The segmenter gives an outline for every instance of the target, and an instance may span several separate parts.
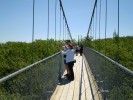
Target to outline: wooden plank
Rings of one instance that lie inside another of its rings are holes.
[[[66,100],[69,88],[70,84],[66,84],[65,83],[64,88],[61,95],[60,100]]]
[[[63,90],[64,86],[57,85],[57,86],[53,94],[50,99],[51,100],[59,100],[59,99],[61,96],[61,94]]]
[[[81,72],[80,68],[81,70],[80,64],[81,66],[80,61],[80,57],[78,56],[76,56],[76,61],[75,68],[76,66],[75,71],[75,81],[74,79],[75,85],[74,83],[75,86],[74,91],[73,100],[79,100],[79,95],[80,81],[80,70]]]
[[[67,96],[66,100],[72,100],[73,98],[74,90],[75,86],[74,85],[75,83],[75,78],[74,80],[74,81],[71,81],[70,85]],[[75,63],[73,68],[74,74],[74,79],[75,77],[76,79],[76,70],[77,64]],[[76,57],[75,58],[76,60]]]
[[[86,100],[85,91],[84,76],[84,66],[82,64],[82,74],[81,78],[82,76],[81,87],[81,100]]]
[[[61,96],[62,92],[64,88],[64,86],[59,86],[59,84],[56,88],[56,89],[52,96],[50,100],[59,100]]]
[[[59,100],[61,97],[62,93],[64,89],[64,86],[66,85],[57,85],[57,86],[50,100]],[[66,71],[65,71],[62,77],[63,79],[64,77],[64,76],[66,73]],[[66,80],[62,80],[62,84],[63,82],[64,81]]]
[[[74,87],[74,81],[71,81],[70,85],[66,99],[67,100],[73,100]],[[65,99],[64,98],[64,100],[65,100]]]
[[[90,80],[91,86],[93,92],[93,95],[95,95],[95,97],[94,97],[95,100],[102,100],[102,97],[99,91],[98,91],[98,87],[94,78],[93,74],[92,73],[88,63],[85,57],[84,57],[85,60],[86,70],[89,76],[89,80]],[[91,91],[91,89],[89,91]],[[92,83],[94,83],[92,84]],[[98,91],[98,92],[97,91]],[[91,93],[92,94],[92,93]]]
[[[74,65],[73,69],[74,71],[74,81],[69,81],[68,83],[67,79],[64,79],[64,84],[63,82],[60,86],[59,84],[56,89],[51,98],[51,100],[78,100],[80,99],[79,95],[80,96],[79,94],[80,90],[80,85],[81,83],[81,100],[91,100],[92,98],[91,92],[89,84],[89,82],[85,66],[84,62],[83,60],[83,65],[82,65],[82,60],[82,56],[78,55],[79,56],[75,56],[76,62]],[[82,67],[83,66],[83,70],[82,75],[81,75],[81,71]],[[81,82],[81,77],[82,77],[82,83],[79,82]]]
[[[85,62],[84,64],[84,68],[83,66],[84,70],[84,79],[85,91],[86,100],[91,100],[92,98],[91,89],[90,91],[90,86],[87,74],[86,69]]]

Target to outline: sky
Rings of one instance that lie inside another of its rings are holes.
[[[9,41],[16,41],[31,42],[32,40],[32,35],[33,15],[33,10],[32,8],[33,4],[33,0],[0,0],[0,43],[3,43]],[[76,39],[87,36],[87,33],[91,17],[94,4],[94,0],[62,0],[62,2],[70,30],[73,39]],[[34,21],[35,25],[34,32],[34,39],[47,39],[48,27],[48,0],[35,0],[35,10]],[[120,36],[133,36],[133,0],[120,0],[120,28],[119,32]],[[56,10],[56,39],[60,39],[58,38],[61,37],[61,39],[66,39],[67,36],[63,38],[63,17],[61,16],[62,17],[61,22],[61,35],[60,32],[60,13],[59,0],[53,0],[49,0],[50,4],[49,17],[49,38],[51,38],[55,39],[55,2],[57,1]],[[114,31],[118,32],[118,13],[117,8],[118,8],[117,4],[117,0],[108,0],[107,11],[107,29],[106,35],[107,33],[107,38],[111,38],[113,37],[113,33]],[[100,30],[100,38],[105,38],[105,0],[101,0],[101,11]],[[95,15],[91,31],[96,34],[96,39],[98,39],[99,37],[99,2],[100,0],[98,0],[97,11],[97,13],[95,11]],[[65,27],[64,29],[64,33],[68,33],[65,31]]]

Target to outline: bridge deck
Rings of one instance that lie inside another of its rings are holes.
[[[73,68],[74,70],[74,75],[75,75],[74,79],[75,77],[74,81],[69,81],[65,78],[63,77],[65,76],[62,76],[62,80],[61,82],[56,88],[51,98],[51,100],[80,100],[78,99],[83,100],[91,100],[92,98],[92,96],[90,88],[89,81],[87,75],[86,68],[84,67],[86,67],[84,62],[84,58],[83,60],[81,55],[80,57],[79,55],[75,57],[76,61],[76,63],[75,63]],[[66,73],[67,72],[63,73],[66,74]]]

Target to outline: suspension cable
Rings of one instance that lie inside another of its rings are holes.
[[[69,26],[68,25],[68,24],[65,14],[63,7],[62,2],[63,1],[59,0],[61,9],[62,9],[63,17],[64,15],[65,22],[67,26],[68,33],[71,40],[72,42],[72,38]]]
[[[68,39],[68,35],[67,24],[66,27],[66,39]]]
[[[118,57],[117,58],[116,60],[119,64],[119,55],[120,57],[119,52],[119,0],[118,1],[118,34],[116,35],[117,37],[116,36],[117,42],[116,41],[117,45],[117,51],[116,52]],[[117,73],[116,77],[117,81],[116,82],[118,86],[119,84],[119,82],[120,78],[118,77],[120,74],[119,69],[117,69]],[[117,87],[116,90],[118,93],[119,89],[118,88],[120,87]],[[118,96],[116,96],[116,99],[118,99]],[[124,73],[123,71],[122,74]]]
[[[92,25],[91,25],[89,33],[90,33],[90,38],[92,38],[92,35],[93,31],[92,33],[93,29]]]
[[[94,14],[96,5],[97,4],[97,0],[95,0],[95,1],[92,14],[89,26],[87,34],[87,38],[88,37],[91,26]]]
[[[48,24],[47,22],[48,26],[47,29],[48,27],[47,32],[47,57],[48,55],[48,45],[49,33],[49,0],[48,1]]]
[[[107,0],[106,0],[106,4],[105,13],[105,56],[106,54],[106,36],[107,32],[106,34],[107,28]]]
[[[101,0],[100,0],[99,13],[99,43],[100,41],[100,34],[101,22]]]
[[[56,40],[56,16],[57,4],[57,0],[55,0],[55,42]]]
[[[107,0],[106,1],[105,7],[106,5],[105,12],[105,57],[106,55],[106,48],[107,50],[106,43],[106,36],[107,32],[106,34],[107,30]],[[103,66],[107,67],[107,59],[105,59],[105,65]],[[104,97],[103,99],[105,99],[105,94]],[[105,84],[102,85],[105,86]]]
[[[100,31],[101,27],[101,0],[100,0],[99,4],[100,2],[99,7],[99,46],[98,49],[100,53],[100,43],[101,45],[100,41],[100,37],[101,29]]]
[[[33,0],[33,19],[32,32],[32,63],[34,63],[34,12],[35,4],[35,0]]]
[[[93,24],[92,28],[93,26],[93,33],[92,31],[93,35],[92,33],[93,37],[92,35],[93,39],[94,42],[94,18],[93,17],[92,24]],[[94,17],[96,15],[92,16]]]
[[[64,16],[63,18],[63,42],[64,40]]]
[[[60,9],[60,31],[59,40],[61,40],[61,6]]]
[[[117,61],[119,64],[119,55],[120,57],[119,52],[119,41],[120,43],[119,38],[119,0],[118,1],[118,44],[117,42],[118,50],[118,61]]]
[[[65,25],[65,41],[66,39],[66,23]]]
[[[96,50],[96,38],[97,26],[97,5],[96,3],[96,7],[95,20],[95,21],[94,25],[95,23],[94,31],[95,29],[94,34],[94,47]]]
[[[96,6],[96,20],[95,24],[96,22],[95,27],[95,40],[96,40],[97,28],[97,3]]]

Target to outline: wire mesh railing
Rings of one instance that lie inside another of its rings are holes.
[[[59,81],[60,81],[60,77],[64,71],[64,66],[62,57],[60,53],[56,53],[58,54],[55,54],[42,60],[37,62],[22,69],[1,79],[0,80],[0,100],[45,100],[49,99]]]
[[[88,47],[84,47],[84,54],[89,64],[90,68],[92,72],[92,74],[95,78],[95,83],[96,81],[98,88],[99,86],[99,91],[101,94],[103,98],[103,100],[132,100],[133,98],[133,72],[130,70],[129,70],[123,66],[119,64],[111,59],[92,49]]]

